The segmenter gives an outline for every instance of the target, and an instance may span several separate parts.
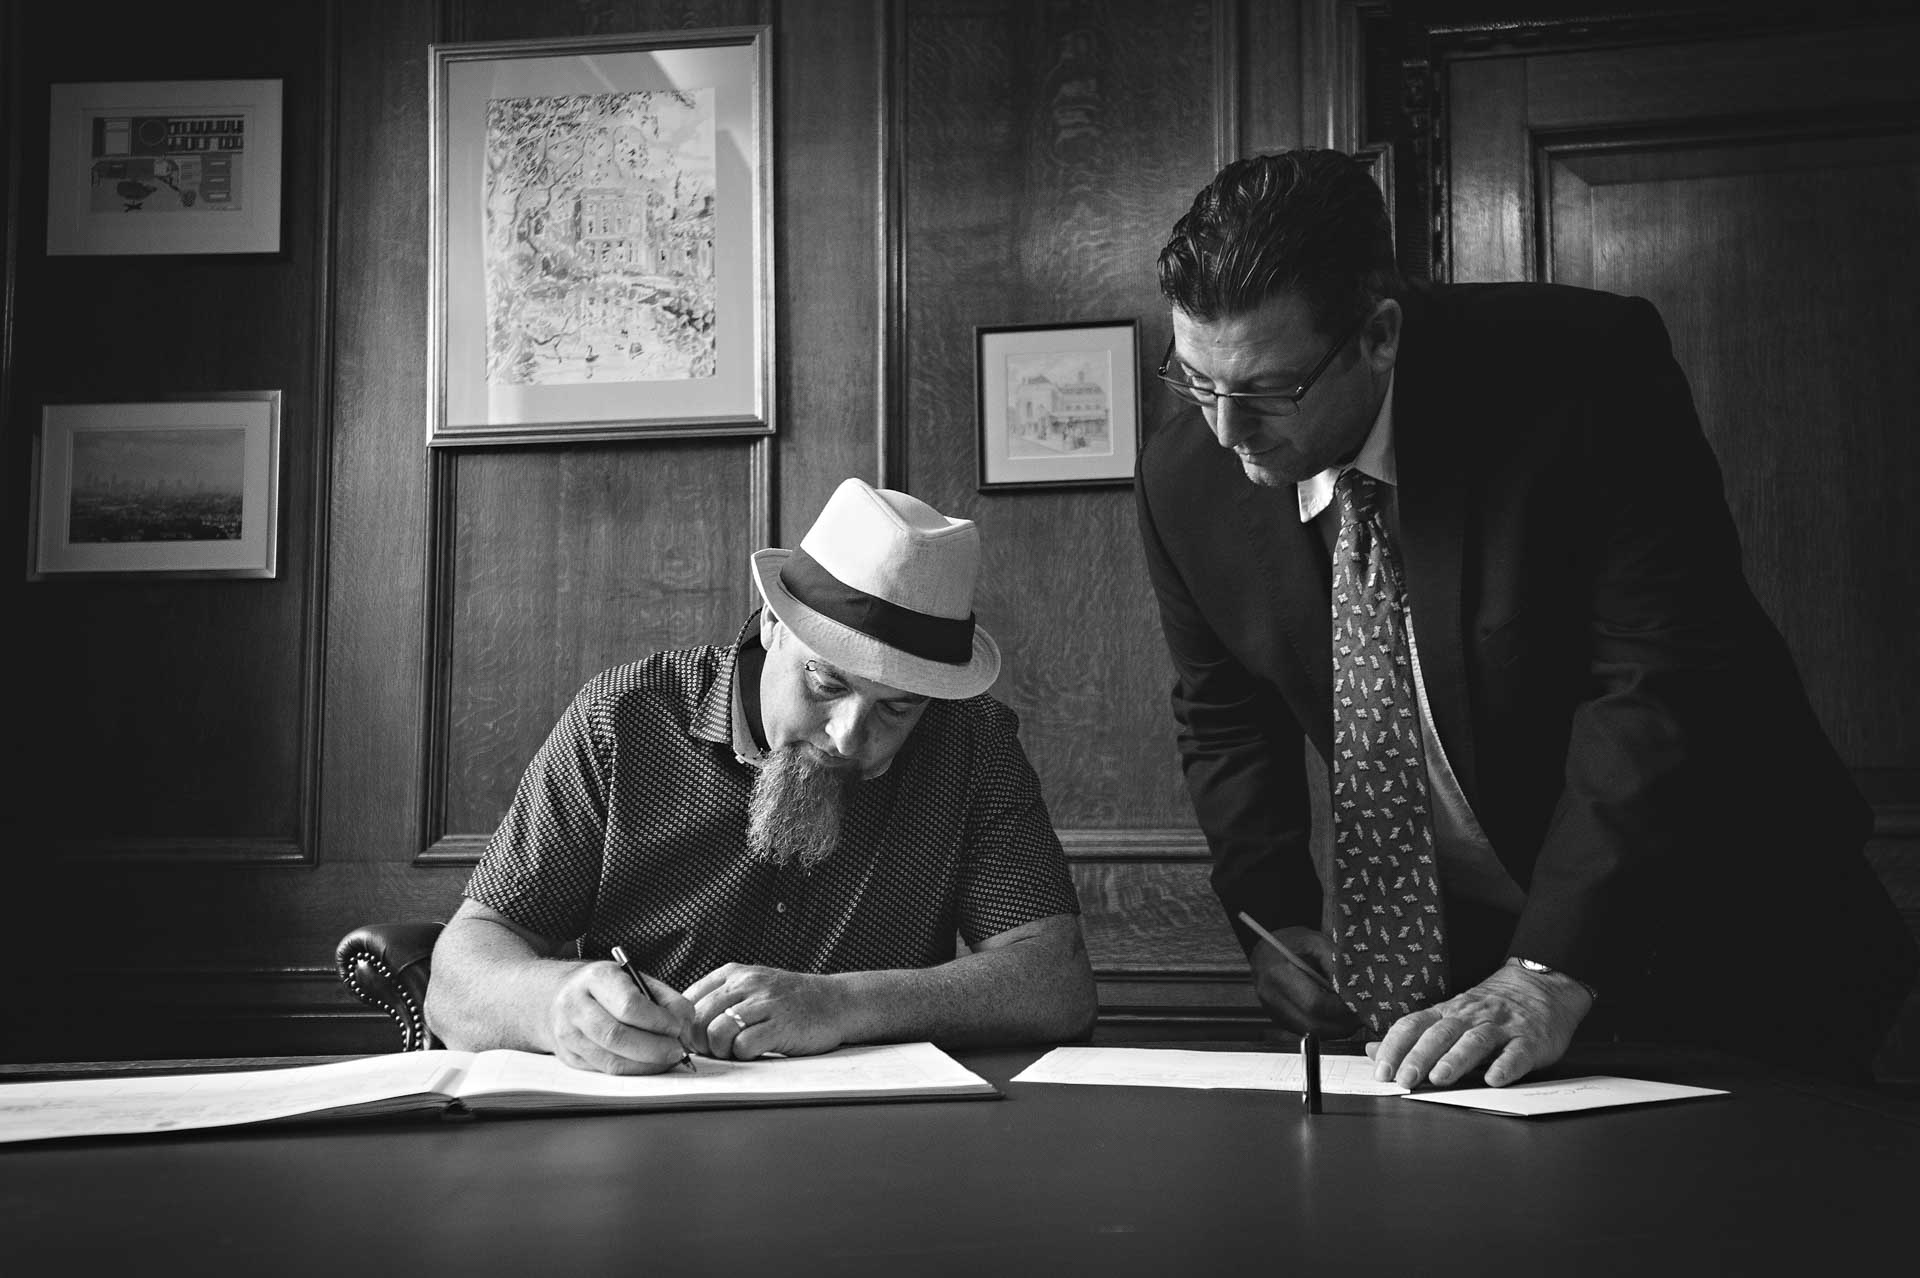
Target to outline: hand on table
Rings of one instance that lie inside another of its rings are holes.
[[[706,975],[687,989],[684,996],[691,1005],[695,1049],[715,1058],[747,1060],[770,1053],[792,1056],[818,1054],[833,1050],[845,1041],[846,1007],[842,984],[831,976],[796,973],[779,969],[730,963]]]
[[[1248,953],[1258,999],[1280,1025],[1300,1033],[1313,1033],[1327,1039],[1343,1038],[1359,1028],[1359,1021],[1332,991],[1333,948],[1322,932],[1296,926],[1277,930],[1274,935],[1325,977],[1324,985],[1315,982],[1270,945],[1259,943]]]
[[[651,1000],[638,989],[619,965],[601,960],[580,965],[556,991],[549,1007],[547,1029],[553,1055],[571,1067],[612,1074],[644,1074],[664,1072],[680,1062],[693,1039],[692,1002],[662,982],[647,977]]]
[[[1441,1086],[1459,1081],[1491,1056],[1484,1081],[1494,1088],[1519,1080],[1532,1070],[1553,1064],[1564,1054],[1578,1026],[1592,1006],[1592,997],[1581,983],[1563,973],[1532,973],[1510,962],[1473,987],[1441,1003],[1400,1017],[1379,1043],[1369,1043],[1365,1051],[1376,1062],[1375,1079],[1413,1087],[1426,1080]]]

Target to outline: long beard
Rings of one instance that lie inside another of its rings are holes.
[[[747,841],[749,852],[763,863],[778,866],[796,864],[809,871],[829,857],[837,845],[848,796],[858,776],[856,767],[831,765],[820,751],[805,743],[797,743],[772,752],[755,777],[749,801]]]

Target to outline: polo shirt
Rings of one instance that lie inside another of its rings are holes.
[[[577,693],[524,773],[508,810],[467,884],[465,895],[584,958],[601,958],[617,943],[644,969],[681,990],[728,961],[816,973],[933,966],[955,958],[957,936],[970,946],[1022,924],[1079,909],[1072,879],[1010,709],[988,696],[931,702],[886,773],[853,783],[837,850],[812,870],[765,864],[746,849],[747,807],[756,767],[735,749],[737,647],[707,646],[665,652],[601,673]]]

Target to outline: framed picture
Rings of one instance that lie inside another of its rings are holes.
[[[1073,323],[976,327],[975,332],[980,490],[1126,484],[1132,481],[1139,441],[1137,322],[1131,319]]]
[[[142,402],[45,403],[35,440],[28,579],[111,575],[272,578],[277,575],[280,390],[166,396]]]
[[[763,26],[662,34],[432,46],[431,247],[429,325],[429,444],[448,445],[772,432],[770,30]]]
[[[66,83],[51,84],[47,252],[52,255],[215,254],[271,254],[281,249],[282,127],[282,80],[251,80]]]

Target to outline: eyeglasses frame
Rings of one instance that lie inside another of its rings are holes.
[[[1374,315],[1376,308],[1370,307],[1328,350],[1302,381],[1288,391],[1225,392],[1208,390],[1206,401],[1199,398],[1200,388],[1185,380],[1169,376],[1168,372],[1174,356],[1175,338],[1171,337],[1163,360],[1156,371],[1156,377],[1182,394],[1182,398],[1203,408],[1216,407],[1220,400],[1238,401],[1252,411],[1274,416],[1285,416],[1297,413],[1301,401],[1341,351],[1363,331]],[[1281,402],[1290,407],[1276,411]]]

